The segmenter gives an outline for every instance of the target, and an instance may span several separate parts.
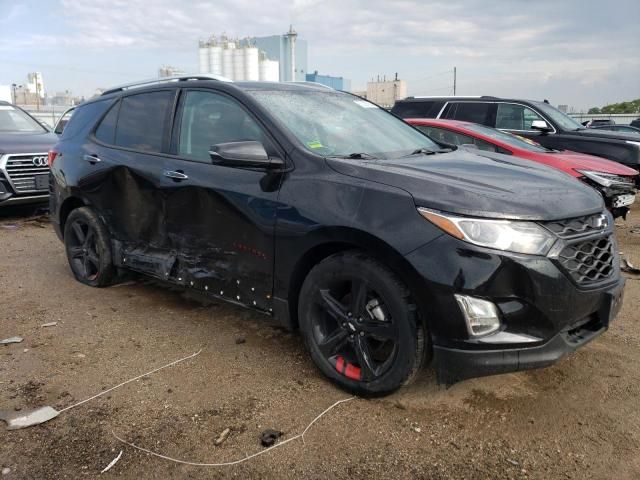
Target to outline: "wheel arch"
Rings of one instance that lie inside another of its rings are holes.
[[[294,265],[289,276],[288,288],[286,292],[288,307],[288,328],[298,329],[298,308],[299,296],[303,282],[313,267],[331,255],[348,250],[360,250],[383,264],[393,271],[407,287],[418,308],[419,317],[424,326],[427,327],[427,313],[428,303],[426,299],[427,295],[424,281],[417,271],[403,255],[387,243],[371,234],[360,230],[348,228],[338,228],[334,229],[324,229],[314,234],[315,239]]]
[[[66,222],[68,218],[72,211],[78,208],[83,207],[88,205],[80,197],[72,196],[65,199],[61,205],[59,211],[59,216],[58,214],[61,235],[64,237],[64,230]]]

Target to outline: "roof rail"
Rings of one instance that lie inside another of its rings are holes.
[[[133,88],[140,88],[145,86],[165,83],[178,81],[201,80],[213,80],[225,82],[233,82],[229,79],[220,75],[212,74],[195,74],[193,75],[179,75],[162,78],[144,80],[125,84],[109,88],[101,94],[104,95]]]
[[[301,85],[310,85],[314,86],[323,87],[327,89],[334,90],[333,88],[327,85],[318,82],[308,81],[286,81],[282,83],[287,83]]]

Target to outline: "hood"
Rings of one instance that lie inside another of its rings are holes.
[[[427,156],[421,155],[398,159],[380,160],[357,160],[327,159],[328,165],[339,173],[396,187],[405,190],[413,196],[416,205],[457,214],[491,218],[502,218],[545,221],[569,218],[595,213],[605,209],[601,195],[595,190],[563,172],[526,160],[489,152],[478,154],[459,149],[453,152]]]
[[[614,161],[590,155],[569,151],[562,151],[564,152],[549,154],[557,157],[562,163],[564,167],[574,170],[588,170],[625,176],[633,176],[638,175],[638,171]]]
[[[566,132],[566,133],[584,136],[607,139],[615,139],[625,141],[632,141],[639,142],[640,140],[639,136],[634,133],[605,130],[603,129],[595,129],[585,128],[575,131]]]
[[[56,134],[48,132],[40,133],[0,133],[0,154],[33,153],[45,153],[58,142],[58,138]]]

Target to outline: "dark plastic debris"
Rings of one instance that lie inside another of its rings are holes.
[[[261,442],[262,446],[266,447],[270,447],[274,445],[276,441],[282,434],[282,432],[271,429],[267,429],[262,432],[261,437]]]

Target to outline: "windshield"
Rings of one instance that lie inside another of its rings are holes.
[[[558,110],[549,104],[542,102],[535,102],[536,107],[538,107],[543,113],[549,117],[564,130],[568,130],[571,131],[575,130],[584,129],[582,125],[572,118]]]
[[[466,129],[479,133],[508,144],[514,147],[524,149],[528,151],[544,153],[548,153],[552,151],[531,140],[492,128],[477,124],[467,124]]]
[[[268,111],[281,121],[288,130],[310,151],[323,156],[343,156],[389,158],[410,154],[418,150],[429,151],[438,151],[442,148],[426,136],[374,104],[350,95],[333,91],[322,92],[312,91],[269,91],[258,90],[250,92]]]
[[[0,105],[0,132],[13,132],[36,133],[41,133],[46,130],[37,122],[23,111],[10,105]]]

